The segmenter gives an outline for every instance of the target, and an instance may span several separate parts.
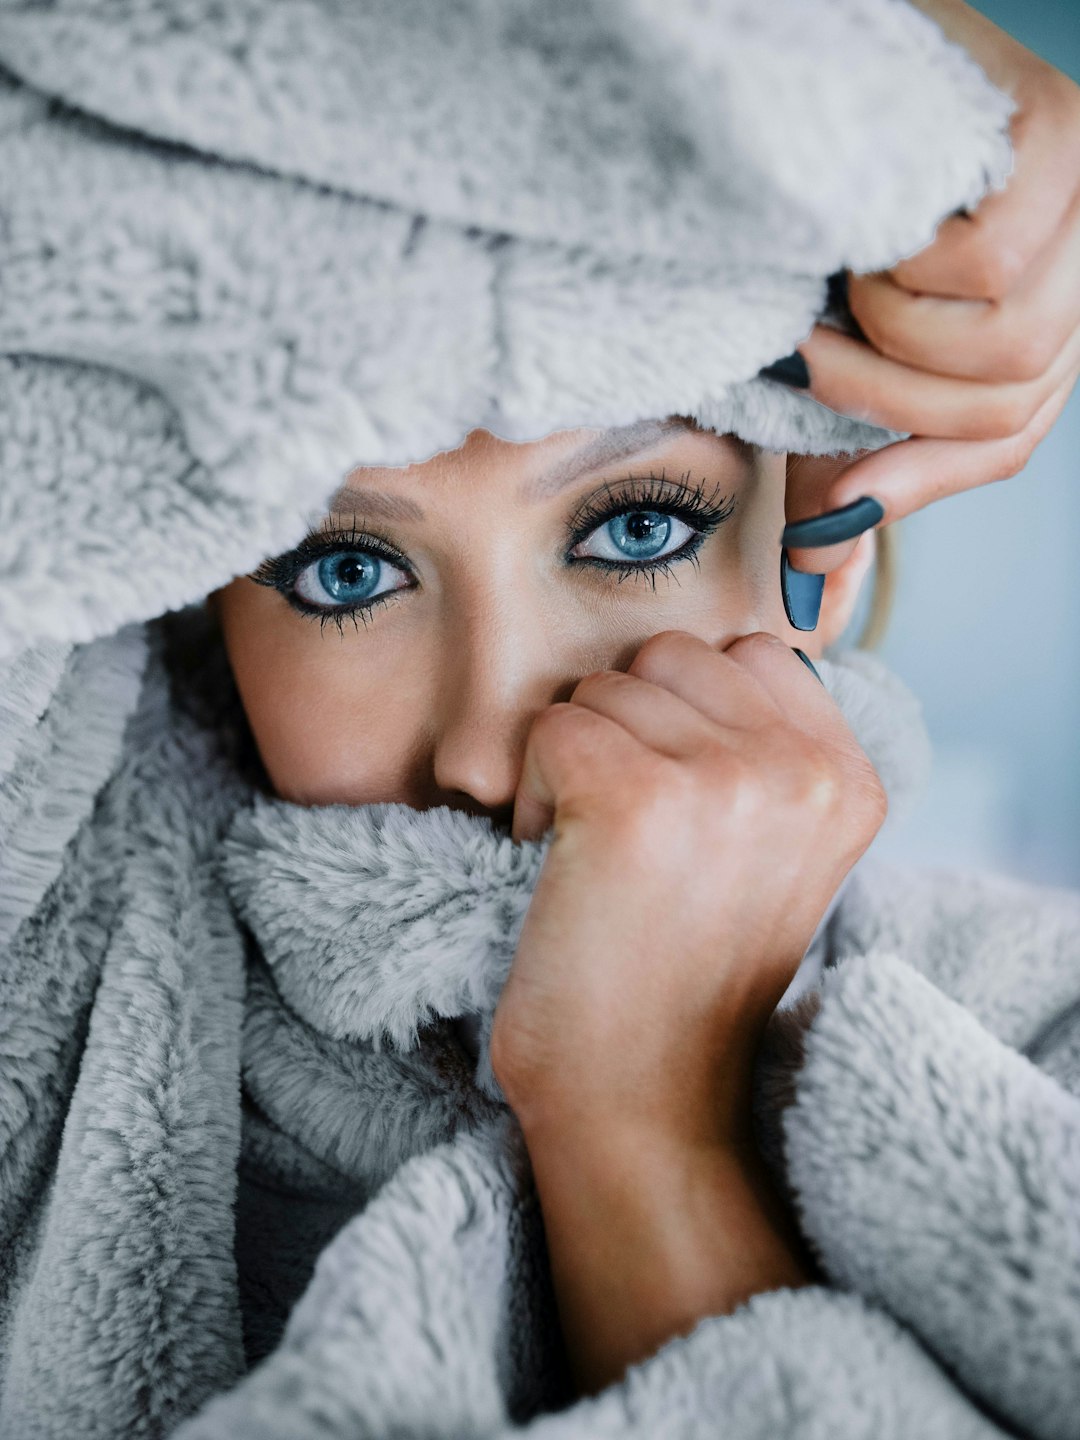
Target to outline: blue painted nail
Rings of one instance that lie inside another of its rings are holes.
[[[804,389],[810,387],[810,376],[807,363],[802,355],[797,351],[759,370],[758,377],[781,382],[790,386]]]
[[[786,614],[790,624],[797,629],[810,632],[815,629],[818,621],[825,578],[823,574],[800,572],[789,565],[786,547],[781,551],[781,589]]]
[[[842,311],[849,310],[849,276],[847,270],[842,270],[827,276],[826,309],[833,311]]]
[[[808,668],[817,680],[824,686],[824,682],[817,669],[806,653],[797,647],[791,647],[795,653]]]
[[[850,504],[814,517],[786,524],[781,536],[781,545],[795,547],[831,545],[854,537],[880,522],[886,512],[880,502],[870,496],[863,496]]]

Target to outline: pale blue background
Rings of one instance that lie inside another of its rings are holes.
[[[939,502],[900,524],[900,584],[893,620],[879,652],[921,698],[935,750],[934,772],[928,797],[907,822],[882,831],[874,852],[906,862],[972,865],[1049,883],[1080,887],[1080,396],[1074,392],[1061,418],[1020,476]],[[1075,79],[1080,79],[1080,3],[1076,0],[981,0],[978,9]]]

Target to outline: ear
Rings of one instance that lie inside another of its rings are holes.
[[[877,532],[873,528],[863,534],[846,560],[839,566],[826,574],[818,623],[814,635],[817,644],[824,648],[836,642],[851,620],[864,579],[871,568],[877,551]]]

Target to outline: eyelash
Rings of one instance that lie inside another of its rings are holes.
[[[323,608],[307,603],[292,588],[304,570],[313,563],[327,556],[341,551],[356,550],[373,555],[406,572],[411,571],[407,560],[378,536],[358,527],[355,516],[349,526],[342,526],[331,520],[304,538],[294,549],[264,561],[249,577],[255,582],[278,590],[295,610],[305,618],[319,621],[321,631],[328,622],[336,624],[342,634],[345,621],[351,619],[356,629],[358,619],[366,625],[375,608],[394,599],[401,591],[389,591],[351,607]]]
[[[622,514],[648,510],[674,517],[696,532],[680,549],[651,563],[618,562],[595,556],[568,557],[573,565],[587,565],[618,575],[618,582],[635,575],[655,586],[658,574],[672,575],[676,565],[684,561],[698,564],[698,551],[703,543],[735,509],[735,498],[722,495],[719,482],[706,494],[705,482],[691,484],[689,470],[678,480],[669,480],[662,469],[659,475],[633,476],[606,484],[579,507],[570,520],[568,550],[573,550],[602,525]],[[367,622],[372,611],[413,587],[400,587],[350,607],[321,608],[305,602],[292,589],[300,575],[312,563],[339,551],[358,550],[375,556],[410,574],[408,560],[380,537],[358,527],[355,515],[349,526],[340,526],[332,519],[303,539],[293,550],[264,561],[249,577],[257,583],[277,589],[302,617],[319,621],[321,630],[330,621],[343,633],[346,620]]]
[[[664,471],[607,483],[585,501],[570,520],[570,549],[582,543],[595,529],[619,515],[639,511],[650,511],[668,515],[680,520],[697,533],[678,550],[650,564],[621,563],[597,557],[575,557],[574,564],[587,564],[618,575],[619,582],[633,575],[649,581],[655,591],[657,574],[672,575],[676,564],[686,561],[697,564],[697,553],[703,543],[733,511],[736,498],[722,496],[719,482],[706,494],[704,479],[699,485],[692,485],[689,470],[677,481],[668,479]]]

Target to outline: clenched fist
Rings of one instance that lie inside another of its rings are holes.
[[[880,781],[833,700],[784,642],[764,632],[741,637],[721,653],[687,632],[671,631],[648,639],[626,672],[604,671],[582,679],[569,701],[541,712],[530,731],[514,811],[514,838],[537,838],[553,825],[554,834],[494,1019],[492,1067],[527,1136],[551,1129],[621,1129],[690,1145],[743,1142],[750,1132],[749,1082],[760,1033],[799,965],[831,898],[884,821],[887,803]]]

